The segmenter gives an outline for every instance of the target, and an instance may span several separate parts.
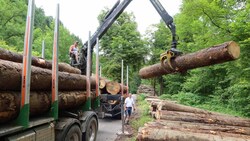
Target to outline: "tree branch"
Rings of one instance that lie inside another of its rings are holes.
[[[232,32],[228,29],[226,29],[220,26],[216,23],[215,22],[209,15],[207,12],[206,13],[204,9],[202,9],[203,13],[209,18],[212,24],[218,28],[222,29],[223,30],[224,30],[230,34]]]

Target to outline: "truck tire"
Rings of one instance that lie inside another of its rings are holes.
[[[65,137],[65,141],[82,141],[82,133],[80,127],[78,125],[75,125],[71,126],[71,127],[68,131]]]
[[[84,141],[95,141],[96,139],[98,127],[97,126],[97,121],[95,117],[92,117],[87,124],[86,132],[82,135],[84,135],[83,138]]]

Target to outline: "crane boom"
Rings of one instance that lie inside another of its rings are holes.
[[[130,3],[133,0],[123,0],[120,4],[120,0],[118,0],[112,8],[106,15],[104,18],[104,20],[95,33],[91,36],[90,40],[91,52],[91,57],[92,55],[93,49],[96,43],[97,38],[99,39],[103,38],[102,37],[107,31],[114,22],[121,14]],[[171,57],[170,58],[181,53],[176,49],[177,47],[177,41],[176,28],[172,18],[167,12],[158,0],[150,0],[150,1],[167,26],[170,30],[172,34],[172,41],[170,53],[174,54],[169,56]],[[80,62],[79,67],[81,71],[81,74],[86,74],[86,62],[87,50],[88,42],[89,41],[85,42],[80,51]],[[163,58],[162,60],[165,58],[166,58],[166,54],[164,54],[160,57]]]
[[[101,24],[97,30],[91,37],[90,42],[91,50],[91,54],[92,54],[94,46],[95,46],[97,37],[98,38],[101,39],[101,38],[106,32],[114,22],[121,14],[124,10],[129,4],[132,0],[125,0],[121,3],[120,4],[120,0],[118,0],[112,8],[107,14],[104,19],[103,23]],[[82,74],[86,74],[86,64],[87,48],[88,42],[89,41],[85,42],[81,50],[80,63],[80,69]]]

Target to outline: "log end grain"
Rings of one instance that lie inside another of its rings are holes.
[[[227,49],[230,56],[234,59],[235,59],[239,58],[240,54],[240,49],[239,45],[235,42],[234,41],[230,41],[228,44]]]
[[[99,84],[100,82],[99,87],[101,89],[105,88],[106,84],[106,81],[104,79],[100,79]]]
[[[115,95],[119,93],[121,88],[119,83],[114,81],[111,81],[106,84],[106,88],[107,92],[113,95]]]

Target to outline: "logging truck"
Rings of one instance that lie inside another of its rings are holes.
[[[59,5],[57,5],[57,14],[55,20],[55,25],[53,49],[53,58],[52,63],[43,59],[32,57],[32,43],[34,15],[35,5],[34,0],[28,0],[28,9],[26,23],[26,29],[24,41],[24,52],[22,56],[0,48],[1,57],[0,66],[0,129],[0,140],[3,141],[80,141],[95,141],[96,139],[98,127],[98,118],[96,110],[99,106],[98,90],[97,93],[91,89],[91,85],[96,83],[90,76],[90,71],[87,72],[87,76],[82,75],[76,71],[69,71],[65,69],[65,64],[58,64],[58,43],[59,21]],[[90,70],[90,64],[87,64],[87,70]],[[73,68],[69,65],[67,66],[71,67],[69,70]]]
[[[97,30],[82,47],[80,51],[80,61],[79,65],[75,66],[74,62],[70,64],[77,67],[81,70],[80,74],[74,74],[60,70],[65,66],[58,64],[58,43],[59,21],[59,5],[57,5],[57,15],[55,21],[55,25],[53,49],[53,60],[49,63],[42,59],[32,58],[32,43],[34,15],[34,0],[28,0],[28,9],[26,23],[26,29],[24,41],[24,51],[22,57],[7,55],[8,60],[4,60],[6,56],[1,56],[0,67],[0,89],[0,140],[11,141],[15,140],[20,141],[51,141],[55,140],[60,141],[79,141],[83,140],[90,141],[96,141],[98,126],[98,118],[97,113],[100,104],[98,68],[96,74],[96,82],[91,79],[91,60],[93,48],[98,41],[129,4],[133,0],[125,0],[122,2],[118,1],[106,15],[103,22]],[[177,42],[175,32],[175,26],[172,17],[167,13],[158,0],[150,0],[153,5],[168,26],[172,33],[172,45],[171,49],[161,56],[162,60],[167,59],[169,60],[180,53],[176,48]],[[119,100],[121,96],[117,95],[113,100]],[[95,92],[91,87],[93,82],[95,87]],[[14,60],[12,57],[16,57]],[[39,65],[44,64],[44,66]]]

